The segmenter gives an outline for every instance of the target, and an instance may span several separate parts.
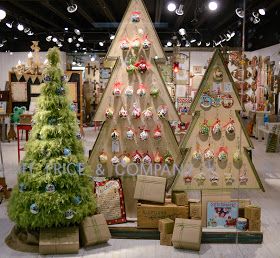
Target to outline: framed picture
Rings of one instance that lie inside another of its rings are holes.
[[[190,108],[190,106],[192,102],[192,97],[178,97],[177,100],[177,109],[179,114],[187,114]]]
[[[6,114],[7,105],[7,101],[0,101],[0,114]]]
[[[238,202],[208,202],[207,207],[207,227],[214,228],[234,228],[236,227],[236,223],[238,216]]]
[[[34,84],[32,85],[31,86],[31,94],[41,94],[41,88],[42,88],[41,84]]]
[[[25,82],[12,82],[11,85],[11,89],[12,101],[15,102],[27,102],[27,83]]]
[[[77,102],[78,101],[77,96],[77,82],[69,82],[67,83],[68,91],[68,97],[69,101],[73,102]]]

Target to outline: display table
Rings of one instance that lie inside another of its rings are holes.
[[[32,125],[30,124],[17,124],[17,135],[18,151],[18,162],[20,162],[20,152],[23,151],[24,151],[24,147],[20,147],[20,139],[19,135],[21,130],[26,132],[26,141],[28,141],[29,131],[33,130],[32,129]]]

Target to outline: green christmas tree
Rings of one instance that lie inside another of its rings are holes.
[[[90,178],[88,175],[88,169],[85,165],[85,159],[76,117],[73,107],[67,99],[66,79],[59,67],[60,59],[60,54],[58,48],[53,48],[48,51],[47,57],[48,59],[48,64],[44,72],[44,82],[42,86],[42,93],[38,101],[36,114],[34,118],[34,124],[30,139],[26,145],[26,155],[21,163],[21,167],[18,176],[18,184],[13,190],[11,198],[8,207],[9,217],[21,228],[31,229],[40,228],[65,226],[81,222],[83,218],[95,212],[95,204],[92,192]]]

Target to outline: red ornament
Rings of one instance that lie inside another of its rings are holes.
[[[148,70],[148,66],[146,61],[143,59],[142,59],[134,65],[136,66],[134,67],[137,67],[138,71],[142,74],[143,74]]]

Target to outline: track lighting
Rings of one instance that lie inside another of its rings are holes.
[[[264,16],[266,12],[265,13],[265,9],[261,8],[258,10],[258,11],[260,15]]]
[[[81,33],[79,29],[74,29],[74,31],[76,35],[80,35]]]
[[[67,6],[67,10],[69,13],[73,13],[76,12],[78,7],[77,4],[72,4]]]
[[[175,13],[180,16],[182,16],[184,13],[183,9],[184,5],[180,4],[178,9],[176,9]]]
[[[112,34],[110,36],[110,40],[114,40],[115,36],[116,35]]]
[[[18,23],[17,28],[19,31],[23,31],[24,30],[24,26],[21,24],[19,24]]]
[[[28,33],[30,30],[31,29],[27,27],[25,28],[24,29],[24,33]]]
[[[84,41],[83,37],[79,37],[78,40],[80,42],[84,42]]]
[[[26,34],[29,36],[31,36],[35,34],[31,31],[30,31]]]
[[[190,41],[190,43],[192,43],[196,42],[196,39],[194,38],[193,37]]]
[[[0,23],[6,16],[6,11],[1,9],[0,10]]]
[[[210,42],[206,42],[206,47],[210,46]]]
[[[70,37],[66,40],[70,43],[74,42],[73,41],[73,38]]]
[[[6,26],[9,28],[12,28],[13,26],[13,20],[12,22],[8,23],[10,22],[6,22]]]
[[[190,45],[189,41],[186,41],[185,46],[185,47],[189,47]]]
[[[76,47],[80,47],[80,43],[76,43]]]
[[[100,41],[99,44],[99,46],[103,47],[104,46],[104,42]]]
[[[243,9],[241,8],[236,8],[235,12],[238,17],[240,18],[244,18],[245,14]]]
[[[176,6],[175,3],[171,2],[167,5],[167,7],[168,11],[173,12],[176,10]]]
[[[216,1],[210,1],[208,5],[209,10],[214,11],[217,9],[218,5]]]
[[[181,36],[187,35],[186,34],[186,30],[184,28],[180,28],[179,31],[178,31]]]
[[[197,46],[200,46],[201,45],[201,41],[199,41],[198,43],[197,41]]]
[[[166,45],[169,47],[171,47],[172,46],[172,42],[170,41],[168,41]]]
[[[56,37],[54,37],[53,36],[52,41],[56,43],[58,41]]]

